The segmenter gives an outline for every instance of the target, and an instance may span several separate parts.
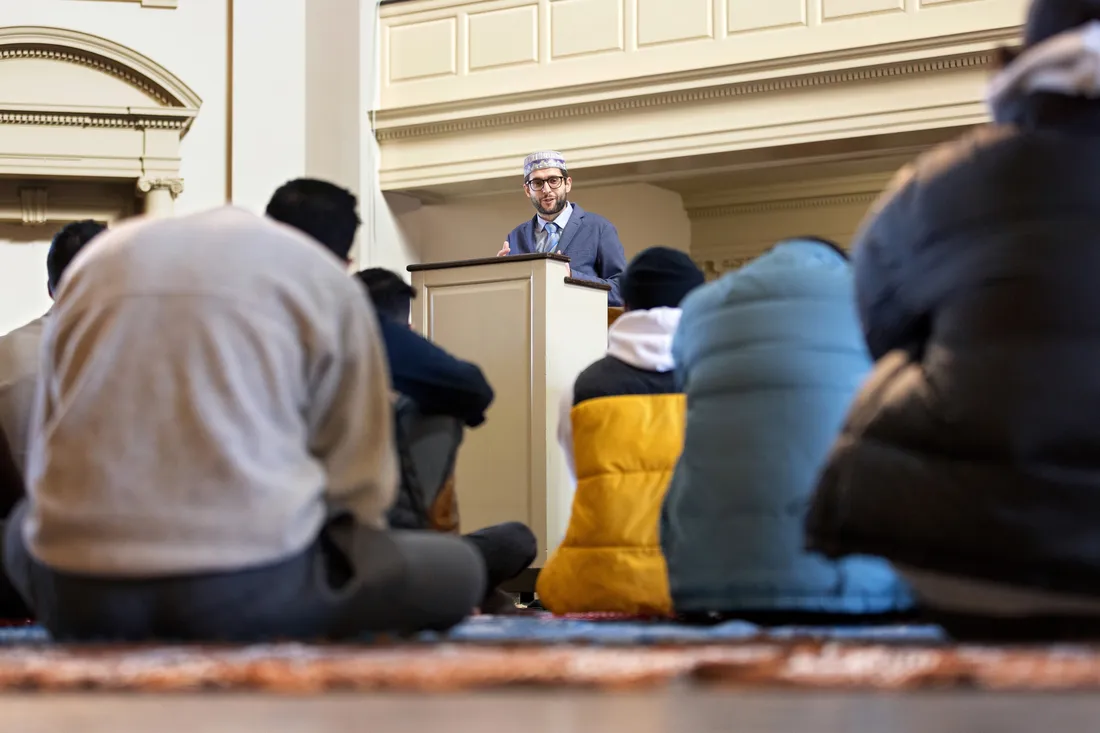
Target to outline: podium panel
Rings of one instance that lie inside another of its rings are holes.
[[[567,278],[567,259],[558,255],[522,255],[509,257],[409,267],[417,294],[413,307],[413,327],[456,357],[478,364],[494,389],[495,399],[483,426],[467,431],[455,472],[463,533],[506,521],[520,521],[531,527],[539,541],[540,554],[534,565],[539,568],[563,538],[570,516],[574,488],[557,437],[560,402],[581,370],[607,353],[607,287]]]
[[[530,484],[533,469],[528,451],[523,449],[523,443],[529,443],[533,414],[530,396],[532,380],[534,342],[531,318],[532,283],[528,277],[487,282],[440,284],[426,288],[428,327],[425,334],[440,346],[456,356],[479,365],[494,390],[495,398],[486,423],[475,431],[468,431],[460,453],[456,479],[463,529],[467,531],[532,515],[531,495],[522,489]],[[477,439],[482,432],[507,437],[503,443]],[[491,323],[484,323],[485,313],[496,314]]]

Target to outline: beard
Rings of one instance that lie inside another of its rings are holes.
[[[532,197],[532,202],[537,212],[545,217],[554,217],[564,209],[568,202],[566,196],[561,196],[551,207],[547,208],[543,207],[542,202],[538,198]]]

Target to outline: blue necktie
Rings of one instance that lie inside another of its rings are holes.
[[[553,222],[548,222],[543,226],[547,235],[543,251],[549,253],[553,253],[559,244],[560,238],[559,226]]]

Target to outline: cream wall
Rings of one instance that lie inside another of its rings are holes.
[[[262,211],[275,187],[289,179],[302,175],[306,167],[306,23],[305,0],[233,0],[232,87],[232,166],[231,197],[234,203],[257,212]]]
[[[510,230],[534,215],[533,207],[518,186],[515,193],[463,198],[440,204],[427,205],[397,216],[402,232],[427,262],[469,259],[496,255]],[[571,199],[586,209],[609,219],[617,228],[628,259],[642,250],[652,246],[666,246],[689,252],[691,244],[691,225],[679,194],[647,184],[627,184],[622,186],[593,188],[575,187]]]
[[[377,3],[365,0],[234,0],[233,149],[232,198],[236,204],[261,212],[275,187],[288,180],[303,175],[332,181],[358,194],[363,225],[354,254],[356,267],[382,266],[404,272],[406,265],[419,261],[419,254],[410,246],[378,187],[379,154],[368,113],[378,93],[378,42]]]
[[[378,12],[362,12],[360,16],[360,37],[366,41],[361,46],[360,67],[365,70],[360,77],[360,97],[371,112],[359,145],[362,212],[363,224],[356,260],[357,267],[383,267],[407,276],[406,266],[423,261],[423,255],[414,239],[408,235],[409,227],[401,224],[399,217],[402,205],[407,209],[419,206],[419,200],[393,201],[384,195],[380,184],[381,148],[375,134],[373,110],[377,110],[380,90],[380,28]]]

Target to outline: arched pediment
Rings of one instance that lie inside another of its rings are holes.
[[[134,179],[140,194],[168,191],[173,197],[183,189],[179,179],[180,140],[198,114],[202,102],[197,94],[175,74],[141,53],[110,40],[74,30],[49,27],[0,27],[0,176],[67,178]]]
[[[7,122],[32,122],[41,115],[53,116],[52,124],[65,124],[68,118],[76,117],[73,122],[114,126],[151,125],[186,130],[202,105],[199,96],[174,74],[142,54],[109,40],[73,30],[57,28],[19,26],[0,28],[0,120]]]

